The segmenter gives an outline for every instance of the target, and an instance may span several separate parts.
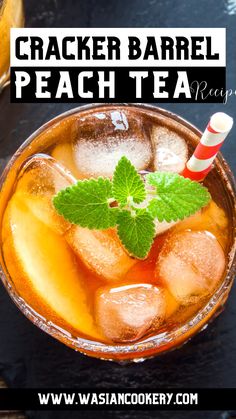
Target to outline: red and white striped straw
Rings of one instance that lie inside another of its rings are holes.
[[[218,112],[213,115],[210,120],[205,130],[201,139],[194,152],[192,156],[187,163],[181,175],[196,181],[202,181],[211,169],[212,168],[212,164],[216,156],[226,137],[230,131],[233,125],[233,119],[229,116],[222,112]]]

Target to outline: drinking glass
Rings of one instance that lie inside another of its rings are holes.
[[[214,184],[219,186],[222,196],[226,203],[228,210],[231,227],[229,240],[228,261],[224,276],[219,286],[213,293],[209,301],[189,320],[172,330],[163,332],[134,343],[116,344],[109,344],[83,338],[79,336],[74,336],[41,316],[19,295],[9,274],[2,255],[0,253],[0,274],[2,281],[11,297],[20,310],[36,325],[41,329],[72,348],[88,355],[102,359],[117,360],[129,360],[138,361],[167,351],[179,347],[207,325],[215,316],[221,312],[230,290],[234,279],[236,263],[235,250],[235,237],[236,217],[234,209],[236,202],[235,183],[233,175],[228,165],[219,152],[211,177]],[[139,114],[154,120],[161,124],[174,130],[191,141],[196,146],[202,134],[197,128],[179,116],[162,109],[148,105],[140,104],[94,104],[77,108],[66,112],[49,121],[30,136],[18,150],[8,164],[2,176],[0,183],[1,190],[0,197],[0,218],[9,199],[11,189],[14,184],[19,168],[26,159],[35,153],[42,153],[46,149],[50,149],[51,145],[59,142],[62,136],[68,136],[67,128],[71,126],[70,121],[76,124],[85,115],[98,114],[114,109],[133,109]]]
[[[7,85],[9,81],[9,77],[10,73],[9,69],[10,67],[10,28],[17,27],[23,27],[24,23],[23,0],[0,0],[0,92],[2,91],[3,87]]]

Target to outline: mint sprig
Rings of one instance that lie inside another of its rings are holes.
[[[199,183],[192,181],[174,173],[160,172],[149,173],[145,177],[145,181],[126,157],[122,157],[117,164],[112,181],[108,179],[100,177],[98,179],[80,180],[75,184],[59,192],[53,199],[53,203],[59,214],[72,223],[91,229],[106,229],[112,227],[117,227],[117,232],[121,242],[130,255],[144,260],[150,249],[155,235],[154,220],[170,222],[180,220],[193,214],[209,203],[211,197],[207,189]]]

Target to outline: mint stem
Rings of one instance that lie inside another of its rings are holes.
[[[117,202],[116,199],[112,198],[109,198],[107,201],[109,205],[115,202]]]

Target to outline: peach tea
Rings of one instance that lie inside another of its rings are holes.
[[[17,152],[3,174],[0,202],[1,224],[1,253],[2,279],[11,296],[23,313],[42,329],[71,347],[84,353],[104,359],[133,359],[144,358],[179,346],[207,324],[212,317],[219,312],[227,297],[233,279],[233,229],[234,223],[232,178],[228,167],[220,155],[216,160],[215,166],[204,181],[204,185],[185,181],[181,174],[200,137],[200,132],[181,118],[161,109],[143,105],[117,105],[95,105],[78,108],[56,118],[41,128],[27,140]]]
[[[1,88],[8,79],[9,77],[10,55],[10,29],[15,27],[19,27],[23,26],[24,22],[23,5],[23,0],[0,0],[0,92]]]

